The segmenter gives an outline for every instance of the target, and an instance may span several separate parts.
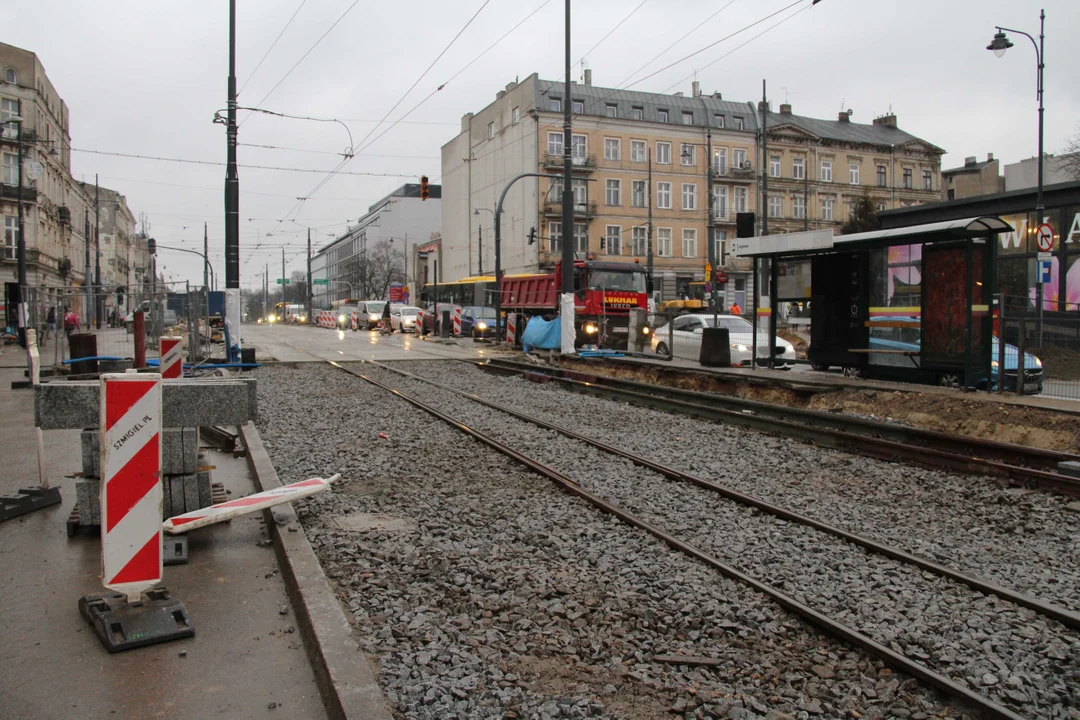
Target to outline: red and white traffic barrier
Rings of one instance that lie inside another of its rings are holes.
[[[100,434],[102,570],[103,586],[127,596],[129,602],[138,602],[143,592],[158,584],[162,577],[162,529],[161,444],[162,412],[161,374],[102,374],[100,381]]]
[[[461,308],[455,305],[453,312],[452,334],[455,336],[461,336]]]
[[[516,344],[516,313],[511,312],[507,314],[506,321],[506,342],[512,344]]]
[[[340,473],[327,479],[315,478],[208,507],[169,518],[162,525],[165,531],[171,534],[179,534],[197,528],[231,519],[240,515],[264,509],[328,490],[333,483],[340,479]]]
[[[163,379],[172,379],[182,377],[182,338],[161,337],[159,346],[160,350],[159,370]]]

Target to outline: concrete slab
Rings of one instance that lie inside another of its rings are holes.
[[[187,428],[164,428],[162,435],[162,473],[166,475],[195,473],[199,465],[199,456],[198,435],[195,427]],[[100,459],[99,436],[97,429],[85,429],[81,434],[82,458],[82,470],[85,477],[100,477],[99,464]]]
[[[74,480],[64,478],[82,467],[79,430],[45,432],[50,478],[59,478],[64,503],[0,524],[0,606],[5,610],[0,629],[0,716],[15,718],[206,718],[327,717],[292,612],[279,616],[279,608],[289,602],[274,552],[255,544],[267,534],[261,517],[247,517],[199,531],[191,536],[190,564],[166,567],[164,578],[169,589],[183,601],[195,621],[196,638],[110,656],[79,614],[77,604],[80,596],[100,590],[100,545],[95,537],[66,538],[65,523],[75,501]],[[0,476],[0,495],[37,481],[34,438],[32,393],[8,389],[22,371],[4,370],[0,372],[0,451],[5,459],[5,471]],[[220,454],[209,455],[216,475],[237,497],[254,491],[245,463]],[[276,711],[267,710],[270,702],[279,703]]]
[[[257,402],[255,380],[221,379],[200,380],[170,380],[163,384],[163,426],[168,427],[191,427],[199,425],[237,425],[257,418]],[[41,385],[34,389],[35,408],[34,421],[43,430],[94,428],[99,427],[99,383],[95,381],[78,381],[70,382],[59,380]]]

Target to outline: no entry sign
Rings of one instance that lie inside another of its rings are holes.
[[[103,580],[105,587],[126,595],[130,603],[138,601],[142,593],[160,582],[162,577],[162,490],[160,481],[162,409],[161,374],[105,374],[100,379],[100,419],[101,517]]]
[[[1039,225],[1036,231],[1036,242],[1039,250],[1045,252],[1050,252],[1053,248],[1054,243],[1053,230],[1049,224],[1045,223]]]

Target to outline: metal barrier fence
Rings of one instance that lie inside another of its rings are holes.
[[[993,375],[1002,375],[1005,381],[996,383],[998,391],[1028,394],[1040,394],[1045,397],[1067,399],[1080,399],[1080,315],[1076,312],[1044,311],[1041,317],[1033,312],[1010,318],[1007,311],[1005,320],[999,321],[1000,337],[1005,341],[994,348]]]
[[[134,359],[136,339],[134,317],[135,311],[142,310],[144,317],[145,346],[151,359],[157,357],[160,336],[167,335],[183,336],[185,343],[184,356],[193,363],[210,358],[212,343],[206,288],[190,289],[188,283],[160,283],[154,289],[143,286],[111,287],[107,293],[82,288],[41,286],[23,288],[27,304],[28,327],[37,329],[39,351],[43,365],[70,365],[73,355]]]

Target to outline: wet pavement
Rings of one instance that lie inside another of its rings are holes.
[[[244,346],[255,346],[257,360],[275,360],[285,362],[378,360],[376,361],[485,358],[490,355],[492,346],[483,342],[474,342],[471,338],[451,339],[420,338],[412,333],[384,335],[375,330],[344,331],[309,326],[245,324],[242,330]]]

